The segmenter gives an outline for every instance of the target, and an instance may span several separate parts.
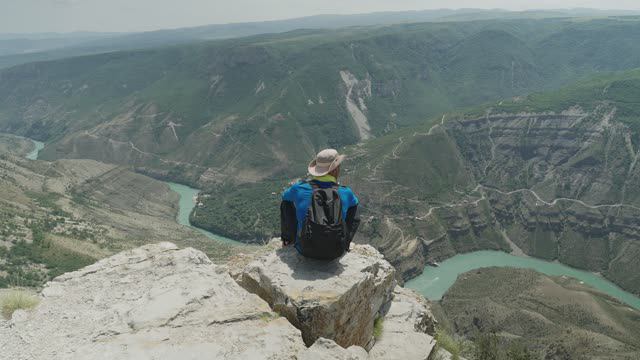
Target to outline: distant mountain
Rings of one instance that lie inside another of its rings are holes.
[[[511,11],[496,9],[438,9],[435,10],[388,12],[348,15],[320,15],[282,20],[259,22],[219,24],[185,28],[123,34],[113,33],[81,33],[59,34],[52,33],[36,34],[0,34],[0,68],[36,61],[50,60],[74,56],[125,50],[159,47],[201,41],[249,36],[264,34],[282,33],[299,29],[335,29],[343,27],[356,26],[386,25],[408,23],[432,22],[467,21],[498,19],[527,19],[587,17],[628,16],[640,16],[640,11],[617,10],[577,9]]]
[[[51,50],[71,47],[86,43],[90,41],[95,41],[114,35],[106,34],[87,34],[82,36],[78,35],[50,35],[53,37],[44,37],[48,34],[36,35],[7,34],[9,35],[0,35],[0,57],[11,56],[11,55],[22,56],[28,59],[29,54],[46,52]]]
[[[222,181],[252,182],[274,176],[285,177],[296,175],[298,165],[305,164],[317,149],[327,146],[340,147],[383,135],[394,129],[418,124],[437,114],[499,98],[522,95],[537,90],[557,87],[593,72],[640,67],[640,20],[602,20],[589,21],[553,20],[485,21],[458,23],[430,23],[331,30],[309,30],[139,51],[118,52],[19,66],[0,72],[0,130],[49,141],[43,154],[46,158],[83,157],[141,167],[158,175],[205,186]]]

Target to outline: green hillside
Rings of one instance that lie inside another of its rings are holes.
[[[49,162],[27,160],[22,157],[30,150],[31,142],[19,138],[0,136],[0,288],[13,287],[38,287],[55,277],[91,264],[98,260],[124,250],[150,243],[170,241],[182,247],[191,246],[202,250],[214,261],[223,261],[240,251],[248,253],[254,250],[248,247],[233,247],[215,242],[191,228],[180,225],[175,220],[178,209],[178,196],[164,183],[129,171],[121,167],[89,160],[64,160]]]
[[[640,315],[637,311],[621,304],[607,296],[566,277],[548,277],[529,270],[498,268],[488,268],[462,274],[437,307],[436,313],[442,326],[457,334],[477,341],[493,332],[497,344],[516,344],[528,348],[534,359],[634,359],[640,357],[640,344],[638,336]]]
[[[222,181],[251,182],[267,177],[289,178],[297,174],[297,170],[317,149],[328,146],[339,147],[359,143],[361,136],[350,112],[359,111],[366,117],[371,136],[378,137],[393,129],[419,124],[432,116],[458,108],[556,87],[597,71],[618,70],[640,66],[640,24],[636,19],[579,21],[558,19],[451,23],[433,23],[354,28],[320,31],[310,30],[148,50],[112,53],[22,65],[0,72],[0,130],[48,141],[43,158],[83,157],[135,166],[148,173],[205,187]],[[350,111],[346,94],[354,105]]]

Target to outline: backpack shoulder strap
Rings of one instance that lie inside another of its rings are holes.
[[[317,184],[318,183],[312,180],[308,180],[307,182],[312,188],[313,189],[317,189],[321,187]]]
[[[312,179],[307,179],[302,182],[309,184],[313,189],[320,188],[316,180]],[[332,183],[332,185],[330,188],[338,189],[339,188],[346,187],[337,183]]]

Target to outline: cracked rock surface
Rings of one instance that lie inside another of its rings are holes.
[[[350,252],[340,258],[330,262],[308,259],[301,256],[292,248],[282,248],[259,257],[247,265],[238,279],[242,287],[266,300],[273,310],[284,316],[301,331],[305,342],[309,347],[320,337],[334,340],[339,345],[346,348],[355,345],[370,349],[373,344],[373,325],[376,318],[382,315],[382,311],[390,302],[396,285],[394,268],[370,245],[355,245]]]
[[[240,288],[222,268],[215,265],[202,253],[191,248],[180,250],[173,244],[162,243],[142,247],[107,258],[81,270],[60,276],[45,286],[39,306],[18,321],[0,322],[0,346],[2,358],[13,359],[296,359],[296,355],[305,349],[300,332],[285,319],[272,312],[264,301]]]
[[[65,274],[48,283],[42,291],[39,305],[31,311],[15,311],[11,320],[0,320],[0,359],[24,360],[93,359],[125,360],[216,359],[224,360],[247,359],[291,360],[332,359],[340,360],[425,359],[433,349],[434,320],[427,301],[416,293],[396,286],[394,268],[371,246],[356,245],[350,253],[331,263],[301,258],[294,249],[269,246],[251,256],[239,256],[227,266],[214,265],[203,252],[191,248],[179,249],[173,244],[164,242],[120,253],[77,271]],[[385,316],[382,334],[376,341],[373,336],[374,319]]]
[[[394,291],[394,297],[384,318],[382,334],[369,353],[372,359],[381,359],[426,360],[432,352],[436,343],[432,335],[435,334],[435,321],[428,304],[423,298],[412,290],[397,286]]]

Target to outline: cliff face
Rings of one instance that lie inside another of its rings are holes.
[[[637,144],[632,141],[634,134],[628,126],[614,119],[617,108],[609,106],[601,106],[589,112],[576,108],[557,114],[488,115],[483,119],[475,119],[453,123],[449,131],[456,140],[467,164],[471,165],[475,177],[481,185],[479,190],[490,206],[496,228],[503,230],[510,239],[527,254],[548,259],[555,259],[572,266],[601,272],[624,287],[638,293],[640,289],[640,276],[620,276],[620,268],[636,275],[640,269],[635,262],[628,262],[630,254],[637,254],[640,247],[638,189]]]
[[[423,132],[415,131],[399,137],[394,145],[376,144],[367,149],[372,154],[358,153],[355,162],[363,163],[350,178],[368,206],[361,235],[382,251],[405,279],[421,271],[426,261],[443,259],[459,253],[485,249],[515,251],[550,260],[558,260],[571,266],[600,272],[624,288],[636,293],[640,291],[640,267],[632,258],[640,253],[640,219],[638,154],[636,133],[616,116],[617,107],[604,104],[588,111],[575,107],[556,113],[488,113],[478,117],[445,120]]]
[[[396,287],[393,268],[370,246],[357,246],[342,258],[329,263],[303,259],[293,249],[265,250],[263,255],[244,258],[229,267],[214,265],[203,253],[190,248],[181,250],[169,242],[142,247],[107,258],[76,272],[65,274],[48,283],[42,292],[40,305],[31,312],[17,311],[10,320],[0,322],[0,348],[8,359],[199,359],[204,357],[218,359],[388,359],[391,352],[405,359],[427,359],[435,344],[433,337],[435,321],[425,300],[411,291]],[[376,340],[373,335],[374,321],[384,318],[383,329]]]

